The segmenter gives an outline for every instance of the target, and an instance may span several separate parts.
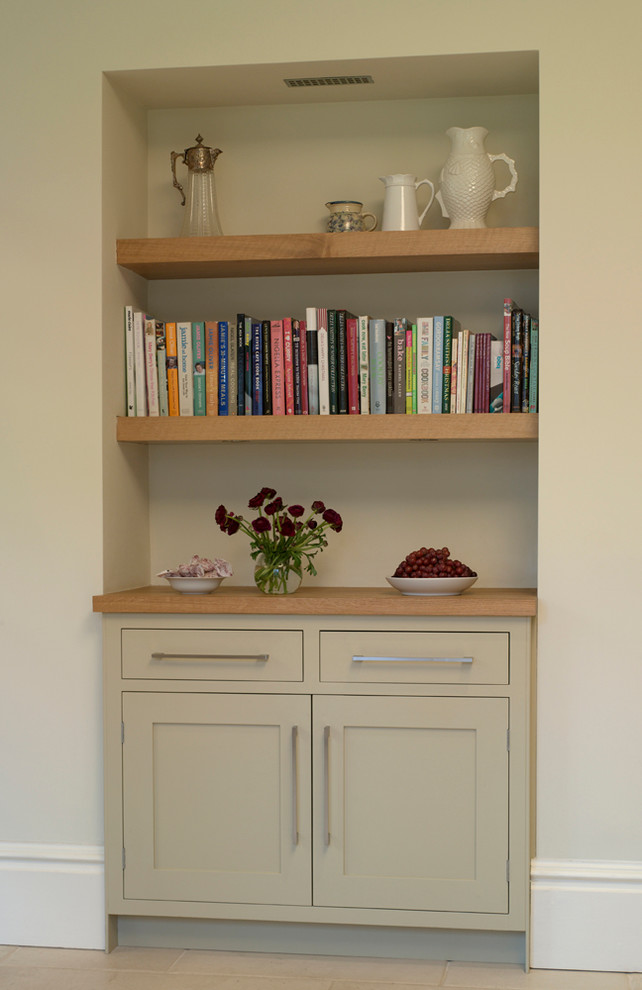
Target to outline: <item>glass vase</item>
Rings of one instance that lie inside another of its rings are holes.
[[[302,571],[293,561],[270,561],[261,553],[255,560],[254,579],[255,583],[259,590],[265,594],[282,595],[293,593],[299,588],[302,580]]]

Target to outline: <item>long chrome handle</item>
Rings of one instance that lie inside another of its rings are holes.
[[[324,741],[324,842],[327,847],[330,843],[330,787],[329,756],[330,726],[326,725],[324,729],[323,737]]]
[[[294,846],[298,845],[299,839],[298,795],[298,725],[292,726],[291,743],[292,771],[292,837]]]
[[[218,661],[247,662],[265,662],[269,660],[269,654],[248,655],[244,654],[194,654],[153,652],[150,657],[154,660],[181,660],[190,662],[193,661]]]
[[[352,662],[374,662],[413,663],[473,663],[473,657],[410,657],[353,655]]]

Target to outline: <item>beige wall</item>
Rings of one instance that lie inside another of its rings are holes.
[[[180,9],[166,1],[114,0],[100,4],[26,1],[3,10],[3,91],[1,131],[5,140],[0,186],[5,285],[0,319],[5,369],[0,397],[3,424],[3,554],[0,629],[3,676],[0,748],[13,757],[2,767],[0,841],[100,843],[100,623],[89,611],[91,594],[102,588],[101,343],[101,74],[102,70],[276,61],[439,53],[539,49],[541,56],[541,245],[542,403],[539,463],[539,582],[541,602],[538,678],[538,856],[555,859],[640,861],[640,648],[637,630],[640,542],[639,398],[636,378],[642,361],[639,326],[639,131],[636,127],[641,17],[634,2],[524,1],[399,0],[394,6],[374,0],[187,1]],[[28,372],[18,362],[32,358]]]

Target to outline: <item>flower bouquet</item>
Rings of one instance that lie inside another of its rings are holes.
[[[314,501],[308,514],[300,504],[286,505],[274,488],[263,488],[248,502],[248,507],[259,512],[251,522],[220,505],[216,510],[215,519],[221,530],[229,535],[242,531],[250,538],[251,556],[256,562],[254,578],[259,589],[268,594],[285,594],[299,587],[304,567],[312,576],[317,573],[313,563],[314,556],[328,545],[326,534],[329,529],[340,532],[343,526],[342,518],[335,510],[326,508],[322,501]]]

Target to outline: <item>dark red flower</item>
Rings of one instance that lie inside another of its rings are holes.
[[[288,506],[288,510],[291,515],[296,518],[300,517],[304,515],[305,511],[304,507],[298,504]]]
[[[312,507],[313,512],[317,513],[323,513],[325,510],[325,506],[323,502],[319,500],[312,503]]]
[[[283,507],[283,499],[279,496],[273,501],[266,505],[264,510],[267,515],[272,515],[280,511]]]
[[[276,490],[272,488],[263,487],[261,491],[261,495],[262,493],[266,499],[273,499],[276,494]]]
[[[312,530],[316,529],[318,525],[317,521],[313,519],[310,519],[307,524],[308,528]]]
[[[226,523],[227,511],[222,503],[216,510],[215,515],[215,520],[218,525],[222,528],[224,528],[224,524]]]
[[[323,514],[324,521],[328,523],[333,530],[340,532],[343,525],[342,517],[334,510],[328,508]]]
[[[287,517],[282,519],[280,526],[280,531],[283,536],[288,537],[293,536],[296,532],[294,524],[292,520]]]
[[[271,524],[269,520],[263,516],[253,520],[251,525],[255,532],[259,533],[266,532],[271,530]]]
[[[228,521],[226,531],[228,535],[233,535],[239,530],[240,526],[240,521],[241,517],[237,517]]]
[[[258,508],[262,506],[265,500],[265,496],[262,491],[249,500],[248,505],[249,508]]]

